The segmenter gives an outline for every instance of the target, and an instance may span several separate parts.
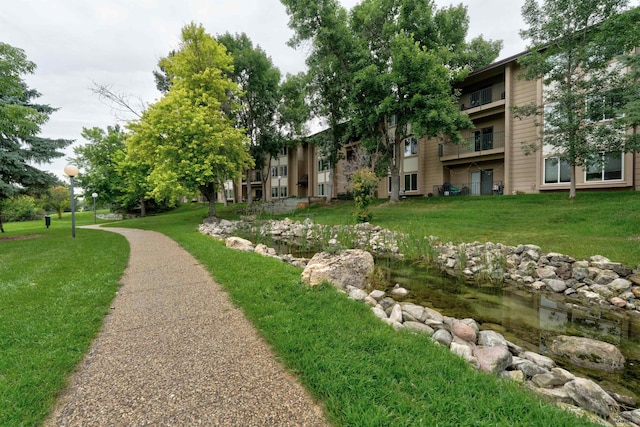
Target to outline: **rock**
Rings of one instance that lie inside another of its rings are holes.
[[[460,320],[462,322],[469,326],[475,331],[476,335],[477,336],[480,330],[478,325],[476,321],[474,319],[470,318],[465,318]]]
[[[525,351],[524,350],[522,347],[521,347],[507,340],[507,345],[512,355],[517,356]]]
[[[254,249],[253,243],[245,239],[238,237],[229,237],[225,239],[225,246],[229,248],[241,251],[251,252],[255,250]]]
[[[549,279],[554,279],[557,277],[555,272],[555,268],[553,267],[540,267],[536,269],[536,274],[540,280]]]
[[[512,365],[511,365],[514,369],[522,371],[527,378],[531,378],[536,375],[541,374],[548,373],[548,370],[540,366],[529,360],[523,359],[519,357],[513,356],[512,359]]]
[[[556,366],[555,362],[550,358],[530,351],[526,351],[522,353],[521,352],[520,357],[526,360],[528,360],[545,369],[550,370]]]
[[[302,281],[313,286],[327,281],[342,289],[349,285],[362,289],[366,287],[374,270],[374,263],[373,256],[369,253],[365,251],[356,249],[352,250],[346,250],[335,254],[331,254],[324,252],[316,253],[307,265],[301,275]]]
[[[630,289],[631,289],[632,283],[632,282],[626,279],[622,278],[617,278],[608,284],[608,287],[615,291],[619,293],[624,292]]]
[[[508,346],[496,345],[491,347],[479,346],[473,349],[473,355],[477,361],[480,369],[484,372],[497,373],[506,370],[507,367],[511,365],[512,361],[512,356],[507,347]]]
[[[634,397],[620,394],[609,391],[608,390],[608,394],[622,406],[626,407],[627,408],[636,408],[637,406],[637,401]]]
[[[437,311],[433,309],[426,307],[424,307],[425,318],[434,320],[440,323],[444,323],[444,316]]]
[[[640,409],[635,409],[637,410],[622,412],[621,411],[620,416],[627,420],[640,425]]]
[[[640,271],[639,273],[635,273],[628,277],[628,281],[629,279],[634,285],[639,286],[640,286]]]
[[[487,330],[485,331],[480,331],[478,335],[478,345],[489,347],[497,346],[499,345],[508,348],[507,342],[503,335],[494,331]]]
[[[612,270],[603,270],[595,277],[594,281],[598,284],[603,285],[607,285],[617,278],[619,278],[619,275]]]
[[[403,324],[406,329],[423,333],[430,335],[430,336],[434,334],[434,330],[430,327],[420,322],[411,321],[407,321],[403,323]]]
[[[449,348],[451,344],[453,339],[452,335],[447,330],[443,329],[438,330],[433,333],[432,338],[441,344]]]
[[[354,300],[357,301],[363,301],[369,296],[366,292],[361,289],[355,288],[351,288],[349,292],[349,298]]]
[[[379,318],[382,319],[387,319],[388,317],[386,313],[380,306],[377,306],[372,308],[373,313]]]
[[[425,312],[424,307],[415,304],[409,303],[403,303],[401,305],[403,313],[403,319],[406,321],[411,321],[424,322],[425,316]]]
[[[567,289],[567,285],[566,284],[563,280],[555,279],[544,279],[543,281],[545,284],[548,290],[559,293],[559,292],[563,292]]]
[[[613,296],[613,291],[607,286],[605,285],[595,284],[590,286],[591,291],[596,293],[602,297],[607,298],[609,298]]]
[[[508,374],[510,378],[511,379],[517,382],[524,383],[525,379],[525,375],[522,371],[518,370],[513,370],[511,371],[507,371]]]
[[[389,318],[384,318],[386,319],[382,319],[383,322],[388,324],[389,325],[395,330],[399,330],[404,328],[404,327],[401,323],[394,321]]]
[[[582,378],[577,378],[566,383],[563,387],[570,397],[582,408],[606,418],[613,412],[617,412],[619,408],[615,400],[610,396],[598,385],[594,382],[590,380]]]
[[[610,372],[617,370],[624,369],[625,361],[624,357],[618,348],[611,344],[587,338],[571,336],[559,336],[554,338],[551,344],[548,348],[551,354],[568,359],[572,364],[586,368]]]
[[[397,305],[394,305],[389,316],[390,320],[395,322],[402,323],[403,319],[401,306],[399,304],[395,304]]]
[[[368,295],[370,296],[377,301],[379,301],[383,298],[384,298],[386,294],[384,291],[378,290],[374,290]]]
[[[383,309],[384,310],[386,311],[391,309],[392,307],[396,305],[396,301],[390,297],[386,297],[380,300],[379,299],[379,303]]]
[[[478,367],[477,360],[473,356],[473,351],[471,346],[466,343],[462,343],[453,341],[450,346],[451,352],[461,357],[471,364]]]
[[[562,386],[566,383],[576,378],[575,376],[568,371],[557,367],[550,370],[550,372],[542,374],[538,374],[532,377],[532,381],[537,387],[544,388],[551,388],[559,386]]]
[[[370,307],[374,307],[377,305],[377,301],[373,298],[371,296],[367,296],[364,300],[364,303],[370,306]]]
[[[570,397],[567,391],[562,388],[538,388],[532,381],[527,383],[528,388],[534,392],[539,395],[550,399],[555,402],[559,402],[571,405],[575,404],[574,400]]]
[[[407,289],[400,287],[397,284],[391,291],[390,293],[393,295],[403,297],[409,294],[409,292]]]
[[[627,304],[627,301],[621,298],[617,297],[614,297],[608,300],[613,305],[620,308],[625,308]]]
[[[476,343],[476,333],[474,329],[470,326],[463,322],[459,320],[454,320],[452,326],[451,332],[453,335],[458,337],[465,341],[472,343]]]

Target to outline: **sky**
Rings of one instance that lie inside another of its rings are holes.
[[[274,64],[283,74],[304,71],[306,51],[289,48],[286,43],[293,34],[289,28],[285,7],[277,0],[104,0],[98,1],[76,0],[0,0],[0,41],[25,50],[28,59],[37,65],[35,74],[23,76],[28,85],[42,94],[38,101],[58,109],[42,129],[41,137],[75,139],[66,157],[38,167],[52,172],[62,178],[64,167],[73,153],[72,148],[86,142],[81,136],[82,128],[105,127],[134,118],[115,111],[91,91],[94,83],[108,86],[116,93],[128,96],[131,103],[136,106],[152,103],[160,97],[152,73],[159,59],[178,46],[181,28],[192,22],[202,24],[207,32],[213,35],[244,32],[271,57]],[[502,40],[504,44],[498,59],[509,57],[525,50],[525,43],[520,39],[519,30],[524,26],[520,11],[525,0],[434,0],[438,7],[462,3],[467,7],[470,21],[468,38],[483,35],[485,39]],[[360,1],[356,0],[341,0],[342,5],[349,9]]]

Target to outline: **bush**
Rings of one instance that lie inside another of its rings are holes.
[[[4,202],[1,211],[3,222],[7,222],[28,221],[38,219],[40,216],[35,199],[30,196],[23,195],[19,196],[16,196],[9,199]]]
[[[378,178],[375,173],[367,169],[359,169],[352,175],[352,191],[355,203],[355,209],[353,214],[357,222],[370,222],[373,216],[367,208],[374,199],[374,192],[378,182]]]

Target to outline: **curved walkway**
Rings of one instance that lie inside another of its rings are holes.
[[[135,229],[107,228],[102,230],[120,233],[126,237],[131,247],[129,264],[122,279],[122,285],[100,332],[45,425],[50,426],[177,426],[196,425],[219,426],[327,426],[320,406],[314,402],[303,387],[276,361],[272,351],[239,309],[232,304],[227,295],[198,262],[175,242],[160,233]]]

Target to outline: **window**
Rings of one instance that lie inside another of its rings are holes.
[[[416,191],[418,190],[418,186],[417,182],[418,182],[416,173],[412,173],[414,174],[408,174],[404,175],[405,183],[405,187],[404,185],[405,192],[408,191]]]
[[[279,156],[287,156],[288,151],[287,147],[282,147],[279,153]]]
[[[418,144],[416,139],[412,137],[411,137],[404,140],[404,155],[407,156],[416,155],[418,151]]]
[[[594,156],[585,166],[585,180],[591,182],[598,181],[621,180],[623,175],[623,170],[622,153],[618,152],[605,152]]]
[[[272,167],[271,170],[271,176],[273,177],[277,177],[278,175],[278,168],[276,167]]]
[[[487,127],[473,132],[474,144],[474,151],[480,151],[493,149],[493,127]]]
[[[256,171],[255,176],[255,181],[262,181],[262,172],[260,171]]]
[[[325,194],[325,184],[318,184],[318,196],[324,196]]]
[[[288,187],[280,187],[280,197],[288,197]]]
[[[388,179],[388,192],[391,192],[392,182],[391,176],[389,176]]]
[[[557,157],[550,157],[544,159],[544,184],[554,184],[559,183],[570,182],[570,167],[569,163],[565,160],[561,160]]]
[[[590,121],[595,122],[607,120],[622,117],[621,108],[623,104],[623,93],[619,90],[612,90],[602,94],[590,96],[587,101],[587,113]]]
[[[287,166],[280,166],[280,176],[287,176],[287,170],[288,172]]]
[[[397,122],[396,115],[394,114],[392,115],[390,115],[388,119],[388,125],[389,127],[393,127],[396,126]]]
[[[318,161],[318,171],[326,171],[330,169],[330,164],[328,160],[319,159],[321,160]]]
[[[271,197],[273,198],[277,198],[278,196],[278,187],[272,187],[271,190]]]

